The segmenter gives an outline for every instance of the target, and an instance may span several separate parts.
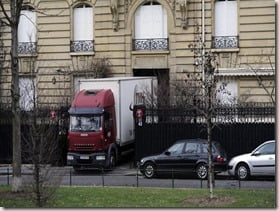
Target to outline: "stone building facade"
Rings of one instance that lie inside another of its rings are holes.
[[[105,77],[132,76],[156,76],[159,82],[165,81],[169,89],[178,80],[187,80],[187,74],[197,71],[195,54],[190,47],[197,39],[204,39],[205,50],[214,52],[217,57],[218,64],[218,76],[221,81],[226,81],[228,88],[236,102],[242,101],[251,102],[271,102],[270,96],[275,86],[275,0],[118,0],[30,0],[24,2],[19,27],[19,32],[20,84],[22,97],[21,101],[25,100],[32,91],[32,84],[35,84],[35,91],[39,104],[52,105],[69,104],[75,92],[75,85],[80,78],[96,77],[96,71],[92,71],[92,64],[105,58],[112,65],[105,73]],[[1,46],[0,98],[2,105],[10,102],[11,71],[9,65],[9,55],[11,34],[8,26],[1,25]]]

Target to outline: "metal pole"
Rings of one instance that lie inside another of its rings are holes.
[[[102,167],[102,185],[104,188],[104,169]]]
[[[241,187],[241,182],[239,178],[238,180],[239,186],[239,190]]]
[[[202,47],[201,45],[202,49],[202,56],[201,54],[202,58],[202,77],[203,83],[205,79],[204,66],[205,60],[204,62],[205,58],[204,59],[205,54],[205,4],[204,0],[202,0],[202,12],[201,10],[202,16],[201,14],[202,18]]]
[[[7,181],[8,187],[10,185],[9,178],[9,166],[7,169]]]
[[[137,169],[136,175],[137,183],[137,188],[138,186],[138,167]]]
[[[172,188],[174,188],[174,173],[172,168]]]
[[[70,168],[70,186],[72,186],[72,170]]]

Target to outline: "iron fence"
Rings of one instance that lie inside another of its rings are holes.
[[[271,103],[241,103],[243,104],[229,105],[214,105],[212,115],[212,122],[221,124],[232,123],[275,123],[275,106]],[[171,122],[190,123],[205,123],[206,104],[200,104],[196,106],[186,105],[183,107],[174,107],[152,108],[146,108],[146,124],[153,123]]]
[[[152,39],[134,39],[133,42],[133,50],[137,51],[144,50],[152,51],[155,50],[168,50],[169,48],[169,43],[168,38],[156,38]]]
[[[61,185],[66,186],[84,186],[117,187],[153,187],[176,188],[208,188],[208,179],[198,179],[191,175],[189,171],[180,171],[171,169],[160,172],[160,176],[150,179],[145,178],[140,172],[138,168],[134,168],[132,174],[126,174],[122,171],[114,172],[110,169],[96,169],[92,171],[76,172],[71,168],[61,168],[53,167],[49,173],[49,181],[45,179],[43,182],[51,186],[51,181],[55,181],[54,185],[59,186]],[[263,177],[245,181],[239,180],[224,174],[219,176],[217,175],[213,184],[215,188],[275,188],[276,185],[274,177]],[[12,167],[0,167],[0,185],[10,185],[12,180]],[[22,173],[23,183],[27,185],[34,184],[33,178],[33,174],[30,170]],[[259,181],[256,184],[255,181]]]
[[[238,48],[239,44],[239,37],[237,36],[215,36],[211,39],[213,40],[212,43],[212,48]]]

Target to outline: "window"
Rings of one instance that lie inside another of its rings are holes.
[[[26,111],[31,111],[34,107],[35,102],[36,104],[35,87],[35,83],[33,78],[30,78],[24,77],[19,79],[20,97],[20,106],[21,110]]]
[[[237,24],[237,1],[235,0],[216,0],[215,3],[215,32],[213,42],[213,47],[216,48],[236,48],[238,47]]]
[[[184,146],[184,143],[179,143],[175,144],[168,149],[168,153],[169,152],[173,155],[177,155],[181,154]]]
[[[71,52],[89,52],[94,50],[93,47],[93,11],[92,7],[86,4],[81,4],[74,8],[73,13],[73,40],[71,43]]]
[[[260,154],[275,154],[275,143],[269,143],[262,146],[262,147],[257,150]]]
[[[234,80],[226,80],[222,81],[219,81],[216,86],[217,90],[216,96],[218,104],[229,104],[229,105],[238,103],[237,102],[238,92],[238,85],[236,81]]]
[[[37,49],[36,48],[36,31],[37,33],[36,26],[36,14],[33,8],[28,6],[25,6],[21,11],[19,23],[18,28],[18,53],[21,54],[32,54],[36,53]]]
[[[207,155],[208,151],[208,144],[204,143],[202,145],[202,153],[206,153]],[[213,145],[212,146],[212,153],[215,153],[216,151]]]
[[[199,153],[201,152],[200,148],[200,144],[198,143],[187,143],[185,149],[185,153]]]
[[[135,33],[134,50],[168,50],[167,27],[167,13],[164,7],[158,3],[154,2],[148,2],[138,8],[135,14]]]
[[[73,131],[78,132],[76,131],[85,132],[93,132],[100,131],[101,129],[101,116],[70,116],[70,131]]]

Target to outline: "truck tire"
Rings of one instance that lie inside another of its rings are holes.
[[[111,152],[109,159],[109,167],[111,170],[115,167],[116,163],[116,159],[115,152]]]

